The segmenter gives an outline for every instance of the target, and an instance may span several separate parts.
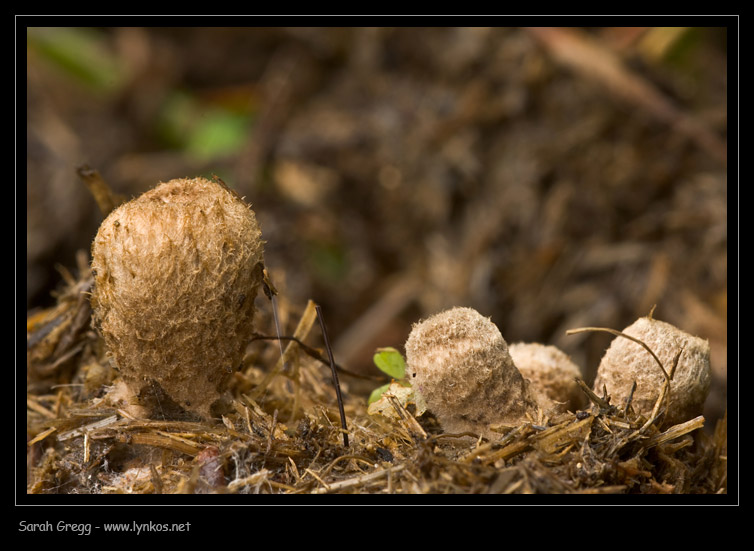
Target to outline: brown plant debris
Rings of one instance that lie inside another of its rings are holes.
[[[86,270],[59,295],[57,306],[29,318],[27,325],[27,493],[267,493],[272,494],[327,493],[502,493],[727,493],[727,417],[719,421],[711,438],[699,430],[705,422],[702,416],[663,429],[625,404],[616,404],[579,383],[591,403],[587,408],[509,427],[494,427],[497,436],[484,438],[472,433],[442,434],[431,415],[417,417],[395,399],[396,416],[368,416],[365,398],[348,392],[348,377],[341,378],[350,445],[344,448],[335,392],[319,336],[309,307],[298,313],[281,300],[281,320],[299,319],[295,336],[319,352],[316,359],[295,341],[288,341],[282,359],[278,343],[268,339],[250,342],[241,368],[231,381],[232,410],[216,420],[194,422],[139,419],[107,402],[106,387],[118,378],[106,359],[99,337],[75,321],[87,299],[89,275]],[[260,311],[259,329],[273,326],[269,314]],[[665,394],[661,393],[657,403],[660,410]]]

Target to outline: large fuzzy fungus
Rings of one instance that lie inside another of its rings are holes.
[[[244,201],[222,183],[198,178],[173,180],[162,184],[114,210],[102,223],[92,245],[92,266],[95,279],[92,301],[96,323],[126,386],[125,394],[138,411],[154,417],[211,417],[230,376],[239,366],[245,346],[251,336],[255,296],[262,277],[263,241],[254,213]]]
[[[474,309],[459,307],[442,312],[414,325],[405,346],[406,350],[408,379],[446,431],[457,432],[469,431],[491,437],[496,435],[490,428],[496,425],[515,425],[526,419],[527,413],[536,418],[538,404],[534,394],[529,388],[528,383],[514,365],[506,343],[497,327]]]
[[[577,383],[575,378],[582,378],[581,370],[564,352],[554,346],[535,343],[514,343],[509,346],[509,351],[514,363],[523,376],[530,381],[532,389],[540,393],[539,403],[550,403],[552,412],[575,411],[585,406],[587,400],[586,396]]]
[[[664,422],[665,426],[680,423],[701,414],[711,383],[709,342],[689,334],[668,323],[643,316],[621,332],[643,342],[650,348],[662,363],[665,370],[669,375],[679,351],[678,363],[671,381],[669,403]],[[595,392],[601,395],[604,385],[613,404],[621,406],[626,403],[635,380],[636,386],[631,403],[635,411],[647,415],[651,414],[665,381],[665,376],[654,358],[638,343],[620,336],[615,338],[601,360],[594,386]]]

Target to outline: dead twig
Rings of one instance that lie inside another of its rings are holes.
[[[566,335],[571,335],[584,332],[593,331],[598,331],[607,332],[617,336],[623,337],[639,344],[647,350],[657,363],[667,381],[670,381],[670,376],[665,369],[662,363],[656,355],[651,349],[651,348],[642,341],[632,336],[610,328],[598,327],[585,327],[581,328],[571,329],[566,331]]]

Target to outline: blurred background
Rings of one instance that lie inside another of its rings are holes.
[[[130,198],[170,178],[217,175],[254,205],[266,242],[266,263],[290,314],[283,331],[290,334],[308,298],[322,304],[338,362],[355,371],[375,373],[371,355],[378,346],[402,347],[414,321],[453,305],[472,306],[495,322],[508,342],[535,341],[559,346],[581,366],[589,383],[612,336],[596,332],[565,336],[565,330],[589,325],[622,329],[656,306],[654,316],[711,341],[714,384],[707,408],[708,428],[724,413],[727,402],[727,36],[725,28],[27,28],[27,74],[27,311],[52,305],[51,291],[61,285],[60,267],[75,272],[77,251],[87,251],[103,215],[76,173],[84,163],[99,172],[112,189]],[[350,391],[362,391],[354,379]]]

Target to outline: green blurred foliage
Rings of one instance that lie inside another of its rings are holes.
[[[244,146],[252,120],[251,114],[231,110],[224,107],[201,101],[186,91],[176,91],[168,97],[162,108],[157,125],[158,134],[169,146],[183,150],[196,157],[205,159],[238,153]]]
[[[167,145],[200,159],[205,159],[236,154],[241,150],[249,133],[252,117],[247,107],[233,108],[210,101],[203,101],[191,92],[175,90],[168,95],[156,120],[155,133]],[[37,27],[27,29],[27,49],[71,80],[79,83],[96,92],[112,95],[119,91],[128,80],[128,65],[110,46],[110,36],[103,30],[92,28]]]
[[[97,29],[85,28],[32,27],[27,29],[27,48],[74,80],[80,82],[97,91],[111,92],[120,88],[126,78],[126,71],[121,61],[110,48],[105,34]]]
[[[336,283],[345,279],[348,273],[348,264],[346,252],[343,246],[337,243],[320,241],[311,241],[308,246],[308,256],[309,264],[319,279],[332,283]]]

